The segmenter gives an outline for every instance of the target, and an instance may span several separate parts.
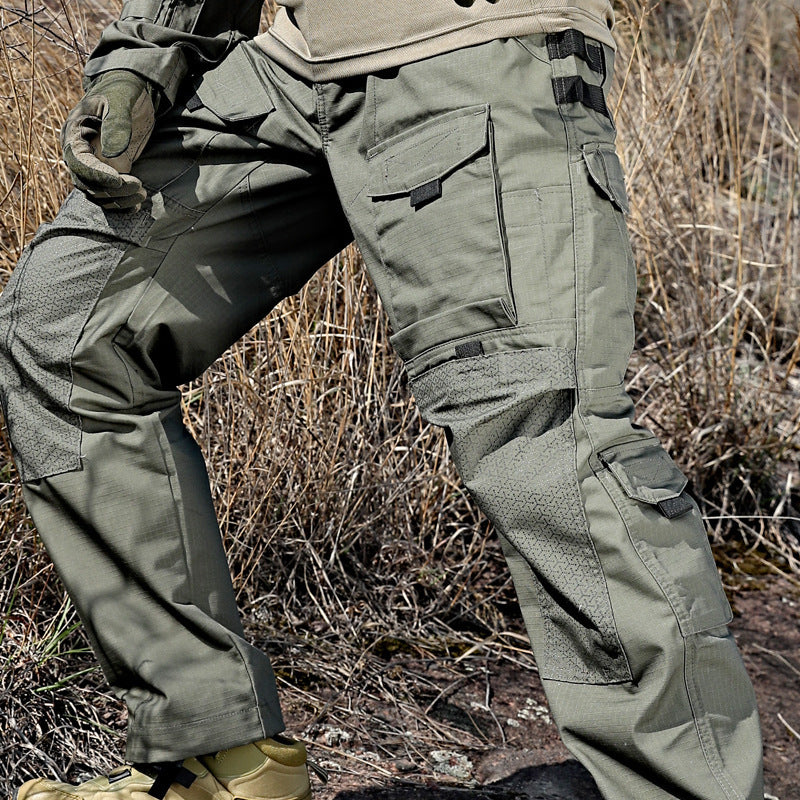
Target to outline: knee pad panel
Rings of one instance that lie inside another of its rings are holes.
[[[16,461],[22,480],[29,481],[80,468],[80,419],[69,407],[72,385],[71,357],[81,333],[107,280],[129,247],[142,243],[153,221],[148,212],[106,212],[75,190],[68,198],[54,221],[41,226],[20,260],[0,302],[0,393]]]
[[[576,470],[576,449],[572,421],[575,400],[573,354],[567,349],[540,348],[453,360],[428,371],[411,383],[424,416],[446,430],[453,457],[468,488],[482,510],[531,567],[543,621],[544,646],[534,645],[541,677],[572,682],[606,683],[630,680],[630,672],[616,629],[604,575],[588,531]]]

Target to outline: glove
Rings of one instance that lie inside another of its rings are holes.
[[[155,106],[153,98],[157,90],[137,74],[128,70],[113,70],[101,74],[92,84],[84,96],[68,116],[61,132],[61,141],[64,160],[71,173],[75,185],[102,207],[117,210],[137,210],[146,198],[146,193],[139,179],[129,174],[132,166],[143,150],[155,126]]]

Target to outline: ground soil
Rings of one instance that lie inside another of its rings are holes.
[[[444,800],[601,800],[590,774],[573,759],[561,743],[547,711],[543,691],[534,672],[520,668],[507,661],[498,661],[485,671],[465,671],[459,678],[452,665],[446,669],[426,664],[423,684],[431,695],[431,713],[452,727],[462,728],[469,744],[425,751],[410,749],[403,736],[373,736],[363,740],[321,725],[311,753],[332,773],[328,785],[315,793],[317,800],[410,800],[421,797]],[[732,627],[758,695],[765,740],[765,768],[767,796],[781,800],[800,800],[800,741],[794,731],[800,731],[800,592],[784,578],[760,578],[757,589],[737,590],[730,595],[736,616]],[[398,730],[398,704],[382,706],[379,695],[372,693],[370,712],[376,721],[376,729]]]

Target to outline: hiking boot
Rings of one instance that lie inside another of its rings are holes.
[[[232,796],[224,788],[197,759],[192,758],[179,762],[159,765],[139,764],[120,767],[103,776],[99,776],[77,786],[41,778],[28,781],[17,790],[14,800],[154,800],[232,800]]]
[[[190,758],[180,762],[161,764],[137,764],[118,768],[107,775],[97,777],[77,786],[39,778],[26,782],[16,791],[15,800],[154,800],[271,800],[310,800],[311,796],[305,745],[281,736],[197,758]]]

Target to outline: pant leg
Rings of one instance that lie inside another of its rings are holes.
[[[263,63],[257,68],[246,47],[240,47],[202,82],[194,95],[163,119],[135,171],[150,190],[150,202],[137,213],[106,212],[73,191],[53,222],[42,226],[22,258],[0,302],[0,372],[6,418],[29,509],[40,534],[82,618],[108,680],[129,708],[128,758],[141,762],[174,759],[248,742],[284,728],[268,658],[244,639],[200,451],[182,423],[178,385],[197,376],[222,352],[352,238],[332,186],[313,124],[314,98],[310,87],[300,81],[276,87]]]
[[[330,84],[320,91],[330,114],[332,170],[355,234],[395,328],[392,342],[405,362],[422,415],[445,430],[455,463],[469,491],[499,532],[514,576],[544,687],[565,744],[593,774],[606,799],[756,800],[762,798],[760,733],[752,689],[726,625],[730,616],[697,506],[685,492],[686,480],[652,434],[632,422],[634,409],[622,383],[633,340],[634,270],[623,214],[628,205],[611,122],[597,99],[600,85],[607,87],[614,54],[591,43],[581,55],[540,35],[468,48],[366,78],[365,114],[356,131],[348,117],[334,118],[342,87]],[[360,165],[346,143],[359,142]]]

